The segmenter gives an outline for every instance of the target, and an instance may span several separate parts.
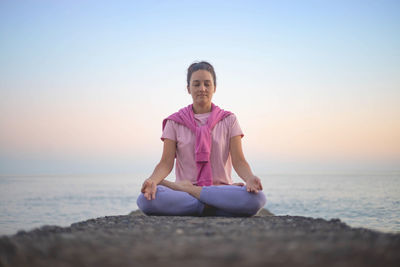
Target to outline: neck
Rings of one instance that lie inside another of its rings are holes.
[[[193,111],[195,114],[199,114],[211,112],[212,107],[211,103],[206,103],[208,104],[201,105],[194,103],[193,104]]]

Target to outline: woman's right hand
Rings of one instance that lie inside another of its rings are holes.
[[[157,189],[157,183],[153,180],[149,178],[144,181],[142,186],[141,191],[144,195],[144,196],[147,200],[151,200],[156,198],[155,197]]]

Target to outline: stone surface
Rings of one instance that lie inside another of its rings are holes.
[[[400,234],[388,234],[361,228],[352,228],[337,219],[328,220],[294,216],[274,216],[266,210],[261,210],[256,216],[248,218],[168,216],[147,216],[138,210],[127,215],[102,217],[72,224],[70,227],[44,226],[28,232],[20,231],[16,235],[0,237],[0,266],[63,266],[191,266],[335,266],[400,266]]]

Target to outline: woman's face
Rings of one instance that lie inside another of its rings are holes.
[[[215,92],[216,88],[215,88],[212,76],[210,72],[206,70],[198,70],[194,72],[191,74],[190,84],[188,88],[188,92],[192,95],[193,100],[193,104],[196,103],[202,105],[206,104],[211,103],[212,97]]]

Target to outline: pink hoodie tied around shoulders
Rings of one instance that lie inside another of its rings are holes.
[[[202,126],[197,125],[194,118],[193,103],[181,109],[177,112],[164,119],[162,125],[162,130],[164,130],[167,120],[171,120],[183,125],[190,129],[194,133],[196,138],[195,147],[195,155],[197,170],[197,186],[209,186],[213,184],[212,172],[210,159],[212,140],[211,132],[217,123],[232,113],[219,108],[216,104],[211,103],[211,113],[207,120],[206,124]]]

